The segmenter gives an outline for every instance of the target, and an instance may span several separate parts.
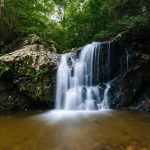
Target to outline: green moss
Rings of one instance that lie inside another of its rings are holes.
[[[46,65],[44,65],[38,70],[36,70],[30,66],[32,66],[32,60],[31,62],[30,58],[26,58],[26,61],[16,63],[15,66],[15,74],[14,81],[13,81],[18,87],[20,92],[22,92],[34,101],[40,101],[38,100],[48,101],[49,97],[48,97],[53,89],[52,82],[53,82],[55,78],[55,74],[53,75],[52,75],[50,66]]]

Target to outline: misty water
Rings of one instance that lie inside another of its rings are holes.
[[[54,111],[40,112],[35,111],[33,112],[26,112],[11,114],[0,115],[0,150],[150,150],[150,136],[149,132],[150,122],[150,114],[145,112],[125,111],[117,111],[107,110],[109,111],[77,112]]]
[[[104,72],[100,69],[104,67],[104,62],[100,60],[103,59],[103,55],[102,46],[100,42],[94,42],[91,44],[86,45],[82,50],[81,50],[79,58],[76,58],[76,60],[74,64],[70,65],[68,61],[69,59],[68,53],[61,55],[61,57],[57,72],[57,80],[56,101],[56,109],[59,110],[89,110],[108,109],[109,107],[108,102],[108,98],[107,94],[110,87],[109,81],[110,69],[110,52],[111,48],[109,43],[108,46],[107,50],[106,73],[107,79],[103,84],[101,81],[102,77],[103,79],[102,72]],[[100,86],[101,83],[104,86]]]

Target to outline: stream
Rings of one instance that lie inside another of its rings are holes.
[[[99,111],[37,111],[33,111],[10,114],[0,114],[0,150],[150,150],[150,114],[145,112],[127,111],[101,110]]]

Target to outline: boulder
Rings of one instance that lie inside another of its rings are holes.
[[[25,109],[31,107],[36,107],[49,108],[54,106],[54,98],[55,80],[57,67],[59,59],[59,55],[54,52],[51,52],[48,48],[43,45],[37,44],[33,44],[31,45],[27,45],[17,50],[7,54],[0,57],[0,82],[1,80],[0,87],[0,111],[8,110],[6,111],[12,110]]]

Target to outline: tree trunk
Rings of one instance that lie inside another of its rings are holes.
[[[2,9],[4,6],[4,0],[0,0],[0,19],[2,15]]]

